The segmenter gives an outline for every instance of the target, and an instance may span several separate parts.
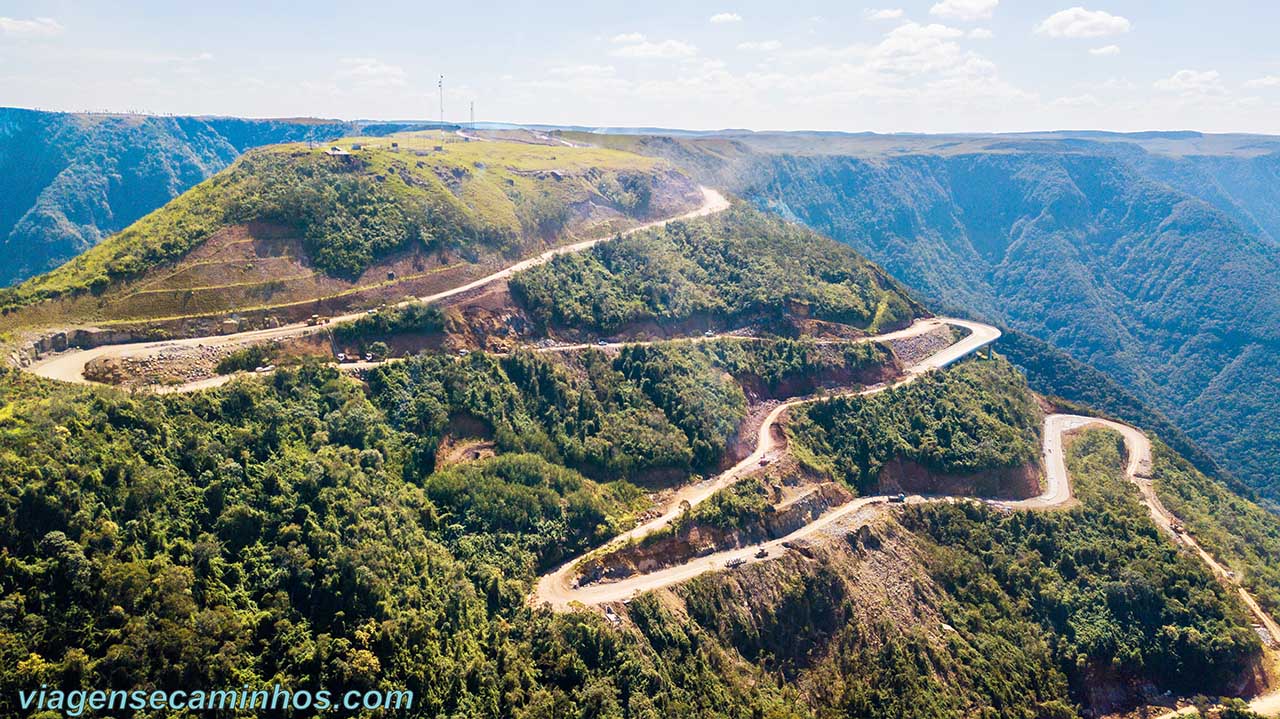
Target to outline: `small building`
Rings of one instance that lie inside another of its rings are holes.
[[[324,152],[329,156],[344,157],[350,156],[350,152],[341,148],[336,146],[332,146]]]

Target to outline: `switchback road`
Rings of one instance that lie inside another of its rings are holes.
[[[101,358],[140,358],[176,348],[207,346],[233,346],[303,336],[322,331],[323,327],[309,326],[303,322],[279,327],[220,335],[161,341],[105,345],[87,350],[70,350],[33,363],[24,369],[37,375],[66,382],[89,383],[83,371],[89,362]],[[439,302],[508,278],[523,270],[543,264],[560,255],[583,251],[618,235],[611,235],[557,247],[476,280],[445,291],[416,299],[421,302]],[[697,209],[674,217],[643,224],[620,233],[626,235],[662,226],[674,221],[692,219],[717,213],[729,208],[729,202],[720,192],[707,187],[700,187],[704,201]],[[229,381],[230,375],[200,380],[164,390],[169,392],[205,389]],[[354,312],[333,318],[332,322],[351,321],[363,316],[365,312]]]

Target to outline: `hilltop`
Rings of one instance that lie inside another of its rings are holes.
[[[45,112],[0,107],[0,178],[4,178],[0,201],[0,285],[10,284],[52,269],[122,229],[229,165],[243,152],[252,147],[283,142],[330,139],[352,133],[353,125],[333,120],[305,119],[258,120],[234,118],[168,117]]]
[[[54,383],[9,369],[0,390],[0,533],[14,560],[0,567],[0,583],[14,590],[0,621],[5,657],[0,706],[30,681],[196,688],[274,680],[296,688],[397,686],[415,692],[415,710],[429,716],[773,717],[1100,716],[1199,694],[1253,696],[1274,684],[1274,644],[1223,570],[1214,570],[1150,515],[1135,484],[1128,441],[1106,428],[1050,436],[1045,415],[1073,408],[1032,392],[1015,363],[974,349],[1000,335],[993,327],[936,319],[881,268],[848,246],[735,200],[685,215],[699,188],[666,161],[509,134],[503,142],[416,134],[260,149],[68,266],[13,290],[10,321],[97,311],[155,329],[208,300],[289,293],[288,267],[338,288],[374,280],[387,297],[430,287],[406,267],[455,289],[480,273],[483,285],[313,329],[322,340],[290,358],[269,355],[256,331],[212,339],[245,343],[217,364],[264,371],[172,396]],[[1161,494],[1267,609],[1277,606],[1276,518],[1202,474],[1158,441],[1148,490]],[[560,566],[581,567],[585,587],[735,550],[750,558],[609,603],[606,613],[530,602],[541,578]],[[1030,372],[1066,378],[1104,396],[1110,386],[1027,339],[1012,344]],[[605,238],[531,264],[518,258],[589,235]],[[214,349],[203,335],[131,348]],[[233,269],[258,295],[233,295],[241,283],[197,284]],[[1071,488],[1057,492],[1047,469],[1055,458],[1070,470]],[[378,359],[335,363],[340,348]],[[898,492],[948,496],[888,502]],[[376,302],[365,289],[334,296]],[[287,304],[258,312],[279,319]]]
[[[431,132],[348,138],[322,144],[290,143],[251,150],[228,168],[61,267],[5,292],[6,327],[76,323],[116,324],[163,320],[194,332],[233,312],[252,323],[292,321],[318,311],[329,312],[393,301],[463,284],[519,257],[574,239],[606,236],[649,219],[672,216],[697,206],[701,196],[693,182],[666,162],[619,151],[513,142],[470,141],[452,134]]]

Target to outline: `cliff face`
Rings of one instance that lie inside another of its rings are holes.
[[[1264,138],[1099,136],[814,138],[800,134],[709,140],[644,139],[644,151],[668,157],[766,208],[849,244],[943,311],[969,313],[1041,339],[1099,370],[1165,414],[1228,469],[1259,490],[1275,496],[1280,465],[1280,437],[1256,430],[1280,422],[1280,333],[1280,217],[1274,209],[1280,193],[1280,148]],[[1068,388],[1051,386],[1039,389],[1069,396]]]

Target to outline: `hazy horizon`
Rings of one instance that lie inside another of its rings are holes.
[[[778,5],[751,0],[697,5],[657,2],[644,7],[517,3],[499,9],[395,4],[354,14],[338,3],[320,2],[302,16],[279,4],[233,2],[212,7],[175,8],[150,0],[125,9],[100,3],[13,2],[0,9],[0,92],[7,104],[45,110],[134,112],[147,114],[440,120],[439,76],[444,75],[444,120],[466,123],[474,101],[476,120],[551,125],[950,134],[1029,132],[1068,127],[1122,132],[1184,130],[1254,134],[1280,134],[1280,55],[1268,35],[1280,17],[1280,8],[1229,0],[1211,6],[1180,0],[1155,8],[1136,0],[1112,0],[1080,6],[1066,0],[917,0],[849,5],[819,0]]]

